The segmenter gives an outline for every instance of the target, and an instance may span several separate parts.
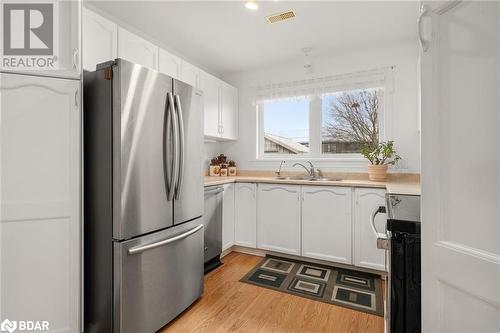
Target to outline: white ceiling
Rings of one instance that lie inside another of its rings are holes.
[[[101,1],[89,3],[93,6],[166,45],[171,51],[216,74],[224,74],[270,66],[284,62],[302,58],[301,48],[312,47],[312,57],[397,42],[410,39],[416,39],[416,20],[418,13],[418,2],[414,1],[399,2],[391,1],[259,1],[259,8],[256,12],[245,9],[243,1]],[[264,16],[291,9],[295,10],[297,15],[295,19],[273,24],[267,23]]]

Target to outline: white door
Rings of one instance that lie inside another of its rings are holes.
[[[262,184],[258,184],[257,221],[257,248],[262,249],[296,255],[300,255],[300,186],[290,185]]]
[[[181,68],[181,75],[180,80],[194,87],[199,88],[200,86],[200,70],[195,66],[185,61],[182,61]]]
[[[351,198],[352,188],[316,186],[302,186],[302,256],[348,264],[352,264],[351,236],[352,224],[351,219],[352,203]]]
[[[113,60],[117,58],[117,50],[118,28],[116,24],[110,21],[88,9],[84,8],[83,11],[83,31],[82,35],[83,43],[83,69],[90,71],[94,71],[96,69],[96,65],[108,61]]]
[[[236,140],[238,135],[238,92],[237,88],[231,86],[223,82],[221,90],[221,117],[220,115],[221,123],[221,137],[225,139],[232,140]]]
[[[118,29],[118,57],[122,58],[134,63],[153,69],[158,69],[158,59],[159,47],[120,27]]]
[[[372,212],[380,206],[385,206],[385,190],[381,189],[363,188],[357,188],[355,191],[354,214],[354,264],[358,266],[382,271],[386,271],[385,262],[386,251],[377,248],[377,238],[370,226],[370,219]],[[386,218],[385,214],[378,214],[375,220],[377,230],[384,231],[386,226]]]
[[[178,57],[162,49],[159,49],[159,68],[158,66],[159,71],[175,79],[179,79],[181,71],[181,59]]]
[[[499,104],[500,62],[500,4],[496,2],[456,2],[429,8],[422,23],[432,23],[432,38],[430,42],[424,34],[424,45],[428,50],[422,53],[422,267],[422,315],[424,332],[500,332],[500,109]]]
[[[81,225],[80,221],[81,181],[81,141],[80,81],[9,74],[0,74],[1,125],[0,132],[0,182],[1,186],[0,233],[0,318],[14,320],[48,320],[52,332],[79,332],[80,309]]]
[[[222,234],[222,249],[223,251],[229,248],[234,245],[235,217],[235,184],[224,184],[223,201],[223,211]]]
[[[237,183],[235,186],[235,245],[238,245],[252,248],[256,248],[256,185],[251,183]]]
[[[18,35],[11,40],[11,48],[49,49],[48,54],[42,55],[16,55],[18,60],[14,62],[5,60],[12,58],[6,55],[0,65],[0,70],[10,72],[66,78],[80,78],[81,74],[81,0],[69,1],[50,0],[41,2],[44,5],[52,6],[48,8],[49,12],[44,12],[46,10],[29,12],[34,21],[38,19],[42,21],[41,29],[45,28],[42,22],[50,22],[50,19],[44,17],[51,11],[53,22],[53,34],[45,35],[41,38],[32,32],[26,40]],[[11,19],[16,19],[16,15],[12,12],[4,13],[4,4],[9,3],[28,4],[33,3],[37,6],[37,1],[29,2],[31,1],[23,2],[11,0],[5,0],[0,7],[0,16],[2,19],[0,26],[0,33],[3,34],[3,23],[4,15],[10,15]],[[28,13],[27,8],[26,11],[17,10],[17,18],[22,17]],[[0,44],[0,54],[5,55],[4,44],[4,40]],[[25,66],[20,62],[21,58],[26,64]],[[37,59],[35,63],[31,63],[33,58]],[[36,70],[30,69],[34,66],[38,68]],[[52,52],[49,51],[52,44]]]
[[[202,72],[200,85],[204,95],[204,135],[211,137],[220,137],[220,103],[221,85],[221,81],[217,78],[207,73]]]

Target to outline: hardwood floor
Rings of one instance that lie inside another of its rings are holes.
[[[384,318],[337,306],[239,282],[238,281],[263,258],[235,252],[223,258],[224,265],[208,274],[205,278],[205,290],[202,297],[176,319],[160,331],[161,333],[184,332],[333,332],[384,332]]]

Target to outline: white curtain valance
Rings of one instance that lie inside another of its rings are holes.
[[[387,87],[388,83],[392,84],[392,76],[395,66],[371,70],[328,76],[286,82],[265,84],[256,86],[256,91],[255,104],[261,103],[267,101],[286,99],[311,98],[325,94],[348,89],[360,89],[374,87]]]

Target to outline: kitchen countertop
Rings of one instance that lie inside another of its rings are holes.
[[[326,177],[333,178],[338,178],[343,179],[338,181],[323,180],[318,181],[283,179],[277,179],[272,176],[273,172],[263,171],[245,172],[241,171],[239,176],[229,177],[213,177],[205,176],[204,181],[204,186],[212,186],[233,183],[265,183],[280,184],[299,185],[322,186],[364,187],[386,189],[387,193],[394,194],[398,194],[421,195],[420,178],[418,174],[389,174],[387,182],[375,182],[369,180],[367,174],[357,173],[335,173],[325,174]],[[287,174],[284,176],[289,176],[292,174]]]

